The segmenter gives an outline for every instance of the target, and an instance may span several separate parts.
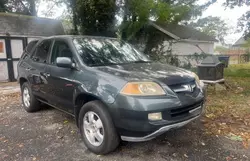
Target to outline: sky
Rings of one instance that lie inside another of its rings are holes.
[[[225,39],[226,43],[232,44],[234,43],[242,36],[243,32],[243,31],[239,33],[235,33],[233,32],[237,29],[237,25],[238,19],[239,18],[248,10],[250,10],[250,6],[235,7],[234,9],[228,9],[230,8],[225,9],[225,7],[221,5],[226,1],[224,0],[217,0],[217,2],[212,5],[209,6],[207,10],[204,11],[202,17],[212,16],[216,16],[221,18],[221,19],[225,20],[228,25],[233,29],[232,33],[228,35]],[[66,8],[66,6],[62,6],[58,7],[57,6],[53,6],[53,12],[54,10],[53,16],[50,16],[50,18],[57,18],[61,16],[65,10]],[[42,1],[38,10],[38,16],[44,17],[44,11],[47,10],[48,7],[51,7],[51,5],[49,4]],[[199,4],[203,4],[207,2],[209,0],[199,0],[198,3]]]
[[[250,6],[235,7],[234,9],[229,9],[228,7],[226,10],[224,6],[222,6],[223,2],[226,2],[223,0],[217,0],[217,2],[210,6],[209,7],[208,9],[204,11],[202,17],[213,16],[219,17],[224,20],[225,20],[228,25],[232,27],[234,31],[237,29],[237,23],[239,18],[248,10],[250,10]],[[233,32],[226,37],[225,39],[226,43],[230,43],[231,44],[235,43],[243,34],[243,31],[239,33],[235,33]],[[207,0],[201,0],[197,3],[201,4],[207,2]]]

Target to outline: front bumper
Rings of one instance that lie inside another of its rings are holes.
[[[142,137],[135,137],[121,136],[121,139],[124,141],[137,142],[141,142],[150,140],[164,133],[169,130],[179,128],[185,125],[198,118],[200,117],[198,116],[195,117],[185,121],[169,125],[165,126],[154,132],[146,136]]]
[[[181,93],[176,96],[169,96],[147,97],[136,97],[130,96],[118,95],[114,104],[110,105],[109,108],[113,121],[122,140],[127,141],[138,142],[150,140],[163,133],[171,129],[178,128],[183,126],[196,119],[201,116],[204,111],[205,96],[205,92],[197,91],[191,94],[187,93],[185,94]],[[152,121],[148,120],[148,114],[156,112],[162,112],[162,120],[156,121]]]

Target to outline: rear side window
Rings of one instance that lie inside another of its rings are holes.
[[[26,48],[27,53],[30,54],[35,45],[37,44],[38,40],[34,40],[36,41],[31,41]]]
[[[48,59],[50,49],[52,41],[53,40],[45,40],[41,42],[37,47],[33,57],[35,61],[42,62],[42,63],[46,63]]]

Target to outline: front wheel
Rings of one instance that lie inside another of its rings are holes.
[[[102,102],[98,101],[93,101],[86,103],[81,109],[79,115],[79,126],[81,135],[85,144],[89,150],[97,154],[106,154],[116,149],[117,146],[119,145],[120,139],[113,124],[112,120],[110,115],[106,109],[106,107]]]

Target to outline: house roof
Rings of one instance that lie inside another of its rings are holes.
[[[4,13],[0,13],[0,34],[3,35],[9,34],[12,35],[32,36],[46,36],[59,35],[64,34],[64,30],[61,21],[59,20],[30,16],[13,14]]]
[[[169,36],[177,40],[197,41],[213,42],[217,42],[219,40],[217,40],[213,37],[208,35],[193,28],[187,26],[172,24],[167,24],[155,22],[151,22],[151,25],[157,29],[163,32]]]
[[[234,47],[241,46],[246,43],[246,39],[243,37],[239,38],[233,45]]]

